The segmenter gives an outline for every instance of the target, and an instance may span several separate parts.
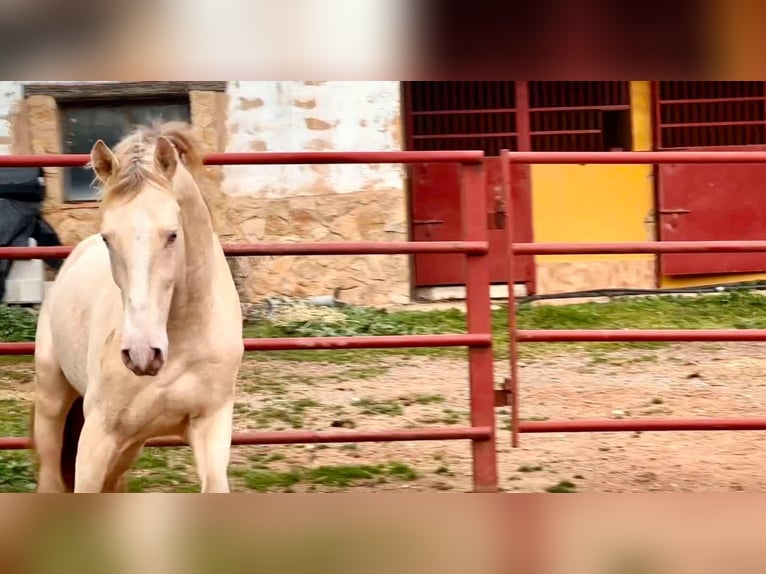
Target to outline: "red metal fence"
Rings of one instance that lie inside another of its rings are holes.
[[[609,330],[530,330],[518,329],[516,323],[516,302],[513,288],[509,288],[509,306],[510,375],[498,402],[511,405],[511,424],[512,446],[518,446],[520,433],[593,432],[756,430],[766,430],[766,418],[700,418],[595,420],[521,421],[519,413],[518,343],[674,341],[678,342],[727,341],[766,341],[766,330],[696,330],[674,329],[650,330],[629,329]],[[766,152],[758,151],[581,152],[512,152],[505,150],[500,153],[504,160],[503,186],[507,204],[512,210],[509,177],[510,162],[552,164],[668,164],[681,163],[766,163]],[[514,284],[513,255],[664,253],[705,253],[766,252],[766,241],[744,241],[632,242],[589,244],[543,243],[512,243],[511,229],[508,232],[509,287]]]
[[[211,165],[254,164],[281,164],[460,163],[463,241],[433,242],[325,243],[235,245],[225,246],[227,256],[274,255],[352,255],[438,253],[463,253],[466,257],[467,285],[467,333],[436,335],[245,339],[246,351],[428,347],[468,347],[471,425],[464,427],[362,431],[350,431],[237,433],[232,438],[232,444],[241,445],[462,439],[472,441],[474,491],[491,492],[497,489],[491,321],[489,278],[487,212],[482,151],[442,151],[435,152],[334,152],[209,154],[204,162]],[[0,156],[0,167],[38,166],[43,167],[82,166],[90,159],[86,154]],[[71,247],[43,247],[39,248],[0,248],[0,259],[48,259],[66,257]],[[34,343],[0,343],[0,355],[29,355],[34,353]],[[29,439],[22,437],[0,437],[0,449],[25,449],[30,447]],[[164,438],[148,443],[157,446],[178,446],[186,443],[176,439]]]
[[[274,255],[350,255],[440,253],[463,253],[466,257],[467,281],[467,333],[442,335],[245,339],[246,351],[464,346],[468,348],[471,419],[469,427],[364,431],[311,431],[240,433],[231,438],[235,445],[471,439],[473,445],[473,490],[490,493],[498,488],[494,406],[511,405],[512,446],[518,446],[520,433],[723,430],[766,430],[766,418],[713,418],[679,419],[520,421],[518,355],[518,343],[553,342],[623,341],[766,341],[766,330],[523,330],[516,327],[514,255],[653,253],[689,253],[766,252],[766,241],[652,242],[585,244],[544,243],[513,243],[512,226],[506,224],[509,292],[510,376],[502,389],[494,389],[488,254],[487,202],[484,187],[483,151],[446,151],[438,152],[326,152],[210,154],[205,163],[213,165],[256,164],[405,163],[461,163],[463,241],[444,242],[325,243],[233,245],[225,246],[227,256]],[[508,212],[507,221],[513,221],[509,174],[511,163],[610,164],[712,163],[766,163],[766,152],[721,151],[681,152],[511,152],[503,150],[503,191]],[[89,159],[87,155],[0,156],[0,167],[31,166],[83,166]],[[66,257],[70,247],[45,247],[41,248],[0,248],[0,259],[45,259]],[[35,351],[32,343],[0,343],[0,355],[30,355]],[[26,449],[31,445],[26,437],[0,437],[0,449]],[[149,442],[156,446],[179,446],[185,444],[180,440],[165,438]]]

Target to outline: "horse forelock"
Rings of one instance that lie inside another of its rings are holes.
[[[182,162],[198,185],[197,179],[203,164],[201,147],[193,135],[191,126],[182,122],[171,122],[159,123],[155,122],[151,127],[140,126],[121,140],[113,150],[118,163],[116,171],[103,186],[101,192],[101,199],[104,206],[116,200],[126,201],[134,198],[147,183],[152,183],[160,189],[168,189],[168,182],[157,170],[153,160],[156,143],[160,137],[165,137],[174,145]]]

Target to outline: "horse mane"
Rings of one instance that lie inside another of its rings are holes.
[[[153,158],[155,145],[160,137],[165,137],[174,145],[181,161],[190,173],[201,190],[200,181],[204,166],[202,148],[191,126],[185,122],[171,121],[173,122],[155,122],[150,126],[138,126],[115,145],[112,151],[119,162],[116,171],[102,187],[101,198],[104,205],[116,200],[128,200],[134,197],[146,183],[153,183],[162,189],[167,188],[168,181],[155,169]],[[207,199],[202,195],[203,199],[207,206]]]

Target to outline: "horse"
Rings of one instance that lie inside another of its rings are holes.
[[[38,493],[91,493],[127,491],[126,475],[150,438],[176,435],[191,446],[202,493],[227,493],[235,385],[244,350],[242,335],[242,314],[238,294],[201,187],[204,168],[201,147],[188,124],[180,122],[155,123],[151,126],[139,126],[111,149],[100,139],[93,144],[89,164],[100,187],[100,231],[80,241],[67,257],[39,310],[35,350],[36,392],[32,412],[32,441],[38,464]]]

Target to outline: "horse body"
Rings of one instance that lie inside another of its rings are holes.
[[[228,492],[227,469],[229,457],[234,387],[243,352],[239,298],[206,204],[191,174],[197,156],[189,139],[166,128],[172,149],[164,143],[162,130],[147,143],[143,133],[132,149],[125,145],[107,174],[131,168],[130,159],[153,169],[158,162],[180,160],[170,168],[167,187],[147,177],[135,179],[131,196],[114,198],[103,207],[102,232],[82,240],[66,260],[41,308],[37,331],[36,364],[38,393],[34,415],[34,440],[40,463],[39,492],[96,492],[124,490],[123,477],[149,438],[174,434],[191,442],[203,492]],[[66,424],[82,396],[82,427],[68,434]],[[76,452],[73,484],[67,484],[67,453]],[[107,194],[110,175],[103,175]],[[66,442],[78,441],[77,449]],[[98,157],[93,162],[98,174]]]

